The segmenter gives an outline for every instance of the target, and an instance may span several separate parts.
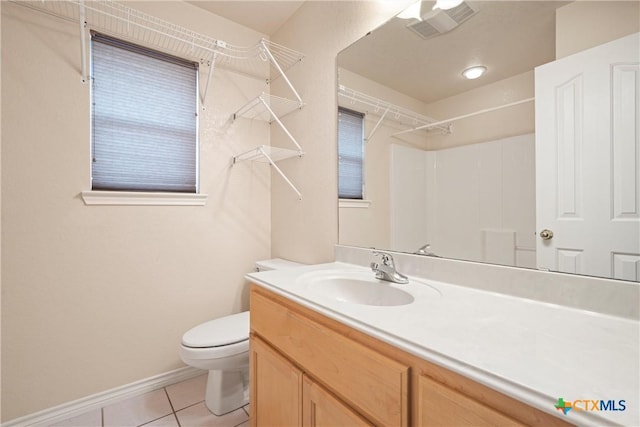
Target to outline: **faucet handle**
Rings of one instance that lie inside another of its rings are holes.
[[[395,265],[394,260],[391,254],[381,251],[373,251],[373,255],[376,256],[380,256],[382,260],[382,263],[387,266],[393,266]]]

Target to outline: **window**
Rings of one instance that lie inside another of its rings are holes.
[[[339,108],[338,113],[338,161],[339,177],[338,192],[339,198],[346,199],[363,199],[363,187],[364,183],[363,174],[364,140],[364,115],[354,111],[343,108]]]
[[[92,127],[92,151],[91,190],[140,191],[198,193],[198,128],[197,124],[198,94],[198,64],[96,33],[92,33],[91,45],[92,105],[91,113]]]

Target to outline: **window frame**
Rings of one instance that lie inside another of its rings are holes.
[[[139,205],[204,206],[207,200],[207,194],[201,193],[201,170],[200,165],[201,157],[200,134],[200,111],[201,105],[200,94],[200,67],[196,62],[125,40],[92,30],[90,36],[89,48],[91,61],[93,61],[93,36],[95,35],[115,41],[119,48],[126,49],[137,54],[150,56],[155,59],[171,62],[171,57],[179,64],[193,63],[195,76],[195,101],[194,105],[195,111],[195,157],[194,161],[195,185],[195,192],[139,190],[113,190],[93,189],[94,124],[93,115],[94,102],[93,75],[90,76],[89,101],[90,108],[89,125],[89,190],[80,192],[85,205]]]
[[[344,107],[338,106],[337,114],[338,136],[337,134],[338,152],[338,191],[339,207],[369,207],[370,201],[365,198],[366,191],[365,168],[365,157],[366,151],[365,128],[366,114],[362,112]],[[360,169],[361,173],[361,189],[359,198],[345,197],[341,197],[340,192],[340,168],[339,164],[340,160],[340,121],[339,116],[342,111],[353,116],[359,116],[361,120],[362,135],[361,138],[362,160]]]

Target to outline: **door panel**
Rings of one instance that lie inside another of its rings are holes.
[[[640,101],[639,34],[634,34],[536,68],[536,218],[538,234],[544,229],[553,230],[553,237],[546,240],[539,236],[537,240],[537,265],[539,269],[640,281]]]

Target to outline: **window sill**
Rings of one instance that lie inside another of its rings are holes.
[[[205,206],[207,199],[207,194],[177,193],[136,192],[110,191],[83,191],[81,195],[85,205],[127,205],[182,206]]]
[[[339,199],[339,208],[369,208],[371,203],[371,200],[352,199]]]

